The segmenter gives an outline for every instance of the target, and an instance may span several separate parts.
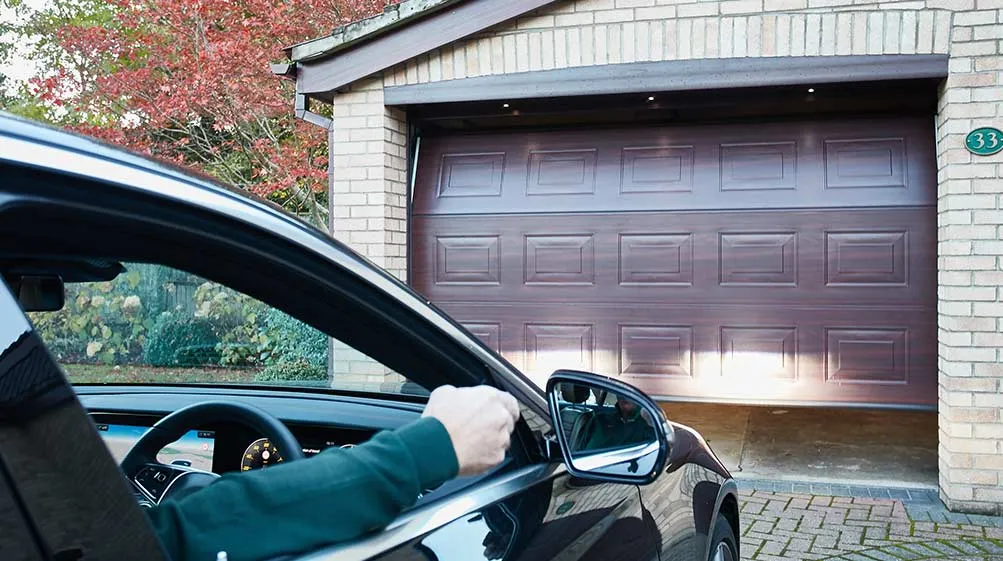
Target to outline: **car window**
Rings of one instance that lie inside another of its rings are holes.
[[[225,286],[176,269],[155,264],[123,263],[124,270],[108,282],[66,282],[64,307],[56,312],[29,312],[33,325],[73,384],[221,384],[314,387],[373,392],[425,393],[398,373],[349,346],[275,308]]]

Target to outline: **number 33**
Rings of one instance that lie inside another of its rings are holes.
[[[986,134],[980,132],[973,135],[973,148],[978,149],[982,149],[987,148],[991,150],[996,149],[1003,141],[996,132],[990,132]]]

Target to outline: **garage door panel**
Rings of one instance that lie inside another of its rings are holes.
[[[430,138],[422,143],[417,183],[425,188],[415,191],[416,214],[490,214],[508,212],[539,212],[542,206],[573,212],[759,208],[849,207],[933,204],[936,198],[935,169],[921,162],[936,160],[929,121],[922,119],[870,120],[863,122],[779,123],[755,125],[682,126],[564,132],[518,133]]]
[[[555,368],[578,368],[621,377],[660,397],[781,403],[808,402],[931,406],[936,404],[936,174],[932,119],[888,118],[881,119],[497,133],[424,139],[421,148],[412,217],[411,279],[416,289],[457,318],[490,347],[496,349],[542,385]]]
[[[422,217],[414,220],[415,247],[412,273],[416,284],[432,301],[479,300],[522,302],[559,299],[566,302],[618,302],[642,304],[651,301],[713,302],[790,305],[802,302],[859,306],[888,303],[932,307],[936,291],[934,210],[908,208],[893,210],[784,211],[760,212],[499,216],[487,221],[477,217]]]
[[[581,305],[537,304],[530,309],[500,304],[444,304],[442,308],[481,337],[487,331],[501,335],[495,348],[542,386],[551,372],[559,368],[580,368],[625,379],[655,396],[678,398],[704,398],[710,395],[723,399],[790,402],[807,400],[846,403],[865,403],[880,399],[890,404],[927,404],[929,392],[936,392],[936,327],[927,312],[885,308],[854,310],[830,308],[773,309],[724,306],[682,307],[661,304],[629,309],[607,305]]]

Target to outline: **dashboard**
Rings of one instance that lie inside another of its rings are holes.
[[[281,450],[267,439],[240,425],[228,424],[217,424],[191,430],[177,441],[164,447],[157,455],[157,461],[167,465],[177,465],[221,474],[234,471],[248,471],[284,462]],[[135,416],[114,419],[114,422],[105,422],[111,415],[92,413],[97,429],[115,460],[119,463],[147,429],[156,421],[155,417]],[[376,431],[331,427],[309,426],[289,426],[301,445],[304,455],[310,457],[332,447],[348,448],[368,440]]]

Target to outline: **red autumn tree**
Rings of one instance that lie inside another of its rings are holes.
[[[293,118],[293,86],[271,74],[268,63],[283,59],[282,47],[330,33],[336,26],[379,12],[389,1],[385,0],[55,0],[46,12],[34,18],[32,32],[46,42],[39,51],[50,68],[31,83],[32,91],[48,104],[61,108],[69,127],[140,152],[188,166],[277,201],[319,226],[327,222],[325,195],[327,156],[324,131]]]

